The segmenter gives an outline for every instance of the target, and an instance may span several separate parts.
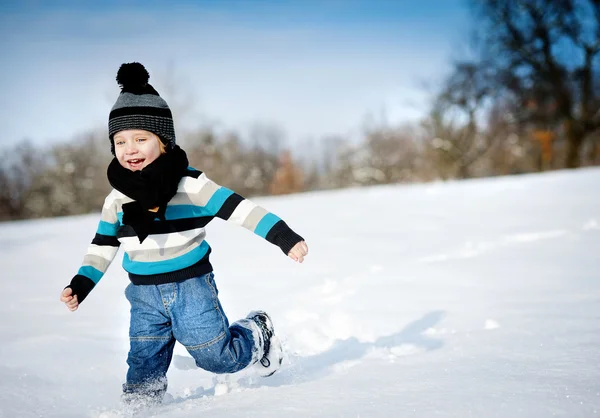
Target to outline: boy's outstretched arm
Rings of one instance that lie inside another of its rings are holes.
[[[229,189],[212,182],[204,173],[198,172],[198,177],[192,180],[185,186],[194,204],[204,208],[210,216],[217,217],[241,226],[251,231],[277,246],[288,256],[299,263],[303,261],[308,252],[308,248],[303,238],[291,229],[281,218]]]
[[[61,302],[65,303],[71,311],[75,311],[95,286],[100,280],[117,254],[120,244],[116,236],[119,224],[117,214],[115,201],[111,194],[106,199],[102,210],[101,219],[98,225],[96,234],[88,248],[83,260],[82,265],[77,274],[74,276],[69,285],[62,290],[60,297]]]

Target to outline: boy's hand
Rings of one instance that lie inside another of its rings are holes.
[[[73,293],[71,288],[67,286],[62,292],[60,298],[61,302],[65,303],[69,310],[74,311],[78,310],[79,301],[78,303],[77,295],[73,296],[72,293]]]
[[[303,262],[304,258],[308,253],[308,249],[307,245],[304,241],[300,241],[292,248],[288,254],[289,257],[298,262],[301,263]]]

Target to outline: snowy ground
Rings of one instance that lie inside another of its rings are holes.
[[[208,229],[217,283],[226,313],[234,321],[256,307],[270,311],[287,347],[289,357],[278,374],[262,381],[251,375],[236,376],[227,385],[216,385],[211,374],[190,367],[190,359],[180,345],[168,376],[170,384],[166,404],[143,415],[161,417],[549,417],[591,417],[600,415],[600,169],[416,186],[390,186],[258,199],[305,237],[311,252],[303,265],[295,264],[271,245],[243,229],[215,220]],[[120,387],[126,371],[128,308],[123,292],[128,280],[120,267],[121,253],[98,286],[75,314],[69,312],[58,300],[59,293],[75,273],[97,226],[97,215],[0,224],[0,293],[5,296],[0,308],[0,417],[125,417],[119,403]]]

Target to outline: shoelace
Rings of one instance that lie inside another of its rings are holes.
[[[270,347],[270,339],[271,335],[269,335],[270,333],[267,328],[266,323],[262,320],[263,319],[259,317],[257,318],[260,325],[261,329],[263,333],[264,345],[264,350],[265,356],[263,356],[260,360],[261,365],[266,368],[270,367],[270,361],[266,356],[267,353],[269,353]]]

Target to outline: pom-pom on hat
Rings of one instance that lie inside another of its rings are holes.
[[[122,64],[117,73],[116,80],[122,89],[109,115],[109,136],[111,143],[111,152],[115,155],[114,144],[114,135],[120,131],[130,129],[140,129],[152,132],[158,136],[166,147],[167,151],[174,147],[176,141],[172,113],[165,100],[161,98],[159,94],[149,83],[149,73],[143,65],[137,62]]]

